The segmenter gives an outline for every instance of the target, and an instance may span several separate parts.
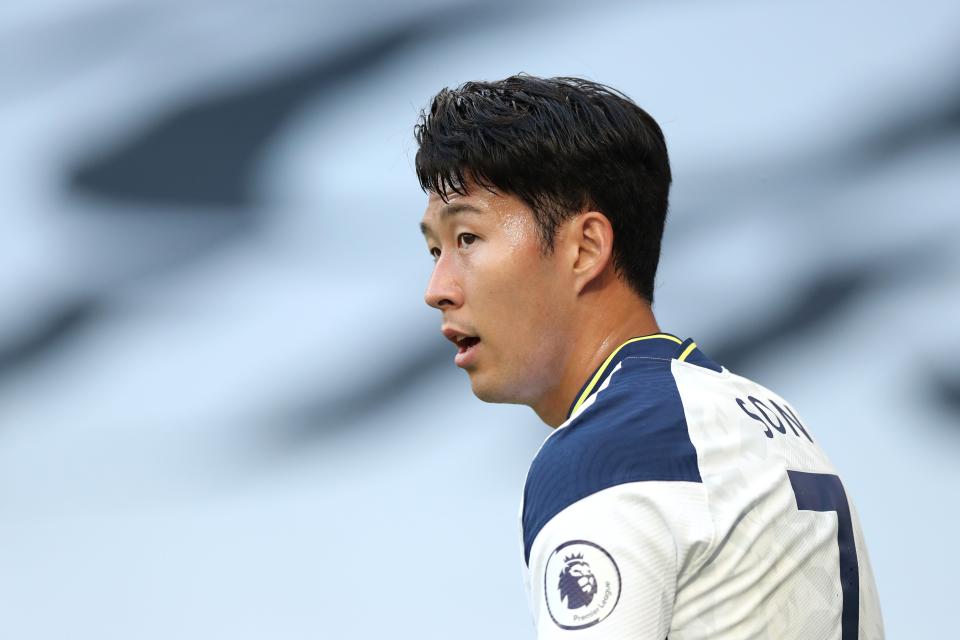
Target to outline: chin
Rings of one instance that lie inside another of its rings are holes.
[[[484,402],[493,403],[501,403],[512,402],[506,397],[504,385],[495,383],[474,372],[470,374],[471,386],[473,392],[476,397]]]
[[[479,385],[475,382],[472,381],[472,389],[473,393],[479,400],[490,403],[504,403],[503,394],[498,390],[485,385]]]
[[[517,393],[519,386],[503,380],[491,380],[473,373],[470,374],[472,391],[477,398],[484,402],[502,404],[520,404],[529,405],[530,401]]]

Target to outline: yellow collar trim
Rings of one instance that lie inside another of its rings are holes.
[[[629,344],[640,341],[652,339],[665,339],[673,341],[681,345],[683,341],[676,337],[668,334],[659,333],[630,339],[619,346],[609,355],[595,374],[576,402],[570,413],[571,417],[590,395],[610,363],[620,351]],[[684,356],[688,355],[690,349],[688,349]]]

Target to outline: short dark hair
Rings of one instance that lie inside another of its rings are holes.
[[[421,114],[414,133],[419,149],[416,155],[416,170],[422,189],[439,194],[445,200],[453,192],[465,195],[468,178],[480,186],[516,195],[533,210],[544,252],[552,251],[557,228],[568,219],[588,208],[600,211],[609,219],[614,232],[613,267],[636,292],[651,302],[668,204],[669,187],[672,179],[664,136],[655,120],[621,92],[601,84],[574,77],[541,78],[521,73],[495,82],[468,82],[455,89],[443,88]]]

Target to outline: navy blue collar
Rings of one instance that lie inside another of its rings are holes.
[[[691,339],[683,340],[671,334],[657,333],[629,339],[614,350],[587,380],[575,397],[567,415],[567,420],[596,389],[606,375],[614,369],[620,361],[629,356],[642,356],[669,360],[674,358],[683,361],[690,361],[719,372],[721,368],[699,351],[695,342]]]

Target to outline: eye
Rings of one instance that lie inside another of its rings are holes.
[[[440,253],[441,253],[440,249],[436,247],[433,247],[428,250],[430,254],[433,258],[435,262],[440,257]]]
[[[457,238],[458,242],[458,246],[469,246],[473,244],[478,238],[474,234],[468,233],[460,233]]]

